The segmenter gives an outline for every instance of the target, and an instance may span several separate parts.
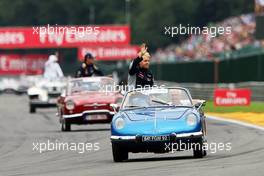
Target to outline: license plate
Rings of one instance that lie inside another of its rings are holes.
[[[107,120],[107,116],[105,115],[87,115],[86,118],[86,120]]]
[[[143,142],[152,141],[169,141],[170,140],[170,136],[143,136],[142,139]]]
[[[57,103],[57,99],[49,99],[49,103]]]

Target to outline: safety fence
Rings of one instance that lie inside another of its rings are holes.
[[[238,88],[246,88],[250,89],[252,93],[251,98],[252,101],[264,101],[264,82],[251,82],[235,83],[215,84],[210,84],[190,83],[180,83],[164,81],[158,81],[157,84],[159,85],[163,85],[171,87],[184,87],[188,89],[192,95],[192,97],[196,99],[200,99],[213,100],[214,89],[217,87],[220,88],[231,88],[229,89]]]

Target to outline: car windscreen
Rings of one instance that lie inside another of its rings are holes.
[[[190,97],[185,89],[169,88],[171,89],[157,89],[143,90],[137,91],[139,90],[132,91],[128,93],[127,94],[124,101],[123,100],[122,109],[138,108],[145,107],[170,106],[192,106],[191,98]]]
[[[81,80],[76,80],[70,81],[69,86],[68,84],[68,89],[70,93],[70,94],[75,93],[91,91],[103,91],[104,87],[109,85],[113,85],[114,84],[113,80],[108,79],[94,80],[85,80],[79,79]]]

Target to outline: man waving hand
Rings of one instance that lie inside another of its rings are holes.
[[[128,81],[128,85],[130,89],[139,88],[143,88],[147,86],[149,87],[153,86],[154,82],[154,80],[153,75],[149,69],[150,59],[151,57],[148,51],[147,50],[146,44],[142,44],[141,47],[139,54],[138,52],[138,57],[134,59],[131,63],[129,68]]]

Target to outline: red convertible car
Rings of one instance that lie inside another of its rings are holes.
[[[89,77],[85,78],[75,78],[71,79],[67,82],[67,86],[65,90],[58,99],[58,115],[60,119],[61,127],[61,131],[71,131],[71,125],[74,124],[80,125],[82,124],[105,123],[110,123],[115,112],[116,111],[112,108],[121,103],[123,96],[117,91],[113,88],[115,84],[113,79],[109,77]]]

